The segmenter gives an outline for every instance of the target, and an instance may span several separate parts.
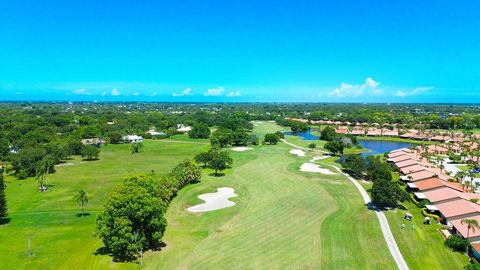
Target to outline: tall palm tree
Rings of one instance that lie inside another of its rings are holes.
[[[79,190],[77,194],[76,194],[74,198],[75,200],[81,208],[82,210],[82,217],[85,213],[84,210],[85,206],[88,202],[89,198],[88,199],[88,194],[85,190],[81,189],[82,190]]]
[[[47,184],[47,178],[50,172],[50,169],[53,168],[54,164],[55,164],[53,159],[48,156],[45,156],[41,161],[37,169],[36,176],[36,178],[39,183],[40,187],[40,191],[44,191]]]
[[[469,234],[470,230],[472,230],[472,232],[475,232],[476,229],[480,229],[480,226],[477,220],[473,219],[462,219],[461,222],[462,225],[465,224],[467,225],[467,234],[466,238],[468,242]],[[468,246],[467,244],[466,250],[467,256],[468,254]]]

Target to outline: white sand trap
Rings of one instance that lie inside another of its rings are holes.
[[[236,204],[228,199],[232,197],[237,197],[238,195],[234,193],[234,189],[227,187],[222,187],[217,189],[217,192],[213,193],[208,193],[199,195],[198,198],[206,202],[205,203],[193,206],[187,209],[190,212],[198,213],[199,212],[205,212],[217,210],[233,206]]]
[[[323,156],[315,156],[309,161],[312,162],[316,162],[314,161],[325,159],[331,157],[330,155],[325,155]]]
[[[61,164],[56,164],[55,166],[59,167],[68,166],[76,165],[73,163],[59,163]]]
[[[327,175],[334,175],[337,173],[334,173],[327,169],[320,168],[319,165],[311,163],[305,163],[301,165],[300,170],[301,171],[306,172],[319,173]]]
[[[288,152],[295,155],[296,155],[300,157],[304,157],[305,156],[305,152],[303,150],[297,149],[293,149]]]
[[[232,151],[243,152],[248,150],[252,150],[254,148],[244,147],[236,147],[232,148]]]

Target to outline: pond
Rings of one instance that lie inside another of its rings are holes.
[[[301,138],[303,140],[318,140],[319,138],[318,136],[311,134],[312,130],[306,130],[308,131],[300,132],[295,132],[287,131],[283,133],[286,135],[293,136],[297,136]]]
[[[361,154],[365,157],[367,156],[381,154],[395,150],[403,148],[408,148],[414,145],[415,144],[403,142],[388,141],[378,140],[358,140],[358,143],[363,147],[361,148],[372,150]]]
[[[362,153],[363,158],[364,157],[372,155],[382,154],[388,152],[398,149],[404,148],[408,148],[415,145],[411,143],[401,142],[390,141],[378,140],[358,140],[358,142],[364,149],[368,149],[371,151]],[[296,136],[300,137],[303,140],[318,140],[319,138],[318,136],[311,134],[312,130],[308,130],[304,132],[284,132],[285,135]]]

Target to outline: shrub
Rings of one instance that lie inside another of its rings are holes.
[[[426,210],[427,209],[422,209],[422,214],[424,217],[428,217],[432,218],[436,221],[439,222],[441,221],[441,217],[437,215],[428,213]]]
[[[445,242],[445,246],[449,247],[450,248],[455,251],[461,252],[461,253],[465,252],[465,251],[469,244],[467,240],[464,239],[458,235],[451,235]]]

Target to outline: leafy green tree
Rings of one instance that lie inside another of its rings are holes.
[[[194,164],[189,160],[186,160],[176,166],[172,171],[172,173],[177,179],[179,184],[178,189],[180,189],[186,185],[199,182],[201,178],[201,169]]]
[[[151,178],[146,176],[139,176],[126,179],[114,189],[113,193],[107,202],[102,213],[97,217],[95,235],[101,238],[105,246],[111,253],[115,260],[134,260],[139,250],[157,249],[160,247],[162,238],[167,224],[164,214],[166,209],[166,203],[161,200],[157,195],[159,194],[159,188]]]
[[[278,143],[279,139],[278,135],[274,133],[269,133],[265,135],[264,139],[264,143],[272,145],[276,145]]]
[[[232,145],[237,146],[246,146],[248,143],[248,134],[246,131],[242,130],[236,130],[232,132],[231,143]]]
[[[131,146],[131,152],[132,154],[137,153],[139,153],[143,147],[143,143],[139,143],[141,142],[137,143],[133,143]]]
[[[255,145],[259,145],[259,139],[257,135],[253,134],[249,134],[247,139],[248,143],[248,144]]]
[[[121,133],[117,131],[112,131],[108,136],[109,143],[114,144],[118,144],[122,142],[122,135]]]
[[[211,169],[215,170],[215,175],[219,176],[218,171],[222,171],[231,166],[233,161],[232,159],[226,151],[212,151],[210,160],[209,161],[207,165],[207,167],[211,168]]]
[[[84,212],[85,207],[88,203],[89,199],[88,193],[84,190],[82,189],[78,191],[78,192],[74,197],[74,199],[81,208],[82,210],[82,216],[85,215],[85,210]]]
[[[347,155],[345,159],[342,163],[343,167],[347,170],[350,175],[355,178],[362,178],[366,169],[365,160],[360,156],[362,155]]]
[[[209,138],[210,134],[210,130],[208,126],[206,124],[202,123],[197,123],[193,125],[192,129],[188,134],[189,137],[194,139],[205,138],[203,139]]]
[[[1,222],[6,219],[7,219],[8,213],[7,202],[5,192],[5,184],[3,174],[3,169],[0,168],[0,224],[4,222]]]
[[[335,155],[336,154],[343,154],[345,146],[343,142],[339,141],[330,141],[325,144],[324,148],[329,151]]]
[[[316,147],[316,144],[314,143],[310,143],[308,146],[308,148],[313,149],[317,148]]]
[[[448,237],[445,242],[445,246],[449,247],[450,248],[455,251],[462,252],[463,252],[469,248],[469,244],[467,240],[464,239],[458,235],[455,234]]]
[[[400,201],[405,200],[405,194],[400,188],[397,183],[381,178],[377,178],[379,179],[374,180],[371,193],[372,198],[372,202],[376,205],[380,207],[396,207]]]
[[[233,133],[231,130],[224,128],[220,128],[214,132],[210,138],[210,139],[212,146],[217,147],[223,148],[226,147],[231,144]]]
[[[337,135],[334,128],[330,126],[326,126],[328,127],[323,128],[320,134],[320,140],[328,141],[332,141],[336,139],[337,137]]]
[[[81,152],[81,156],[87,160],[94,160],[98,159],[100,151],[101,150],[97,147],[92,145],[84,145]]]
[[[207,151],[209,152],[204,152],[197,154],[194,158],[197,163],[202,164],[203,164],[203,167],[207,167],[207,165],[211,158],[211,151]]]
[[[71,138],[67,141],[66,150],[72,155],[81,155],[82,149],[83,149],[83,145],[80,140],[81,139]]]

